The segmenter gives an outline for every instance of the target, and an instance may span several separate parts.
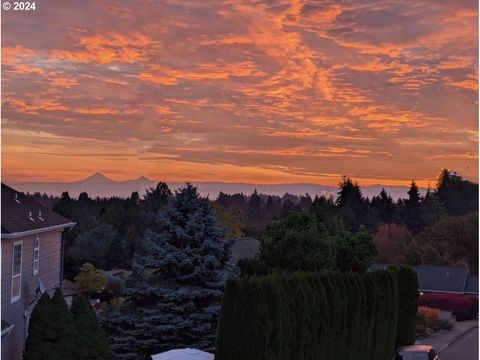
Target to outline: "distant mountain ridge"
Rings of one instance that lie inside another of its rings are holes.
[[[87,192],[90,197],[110,197],[115,196],[124,198],[130,196],[132,192],[137,191],[141,196],[146,193],[146,190],[156,186],[158,181],[150,179],[144,176],[134,179],[119,181],[113,180],[98,172],[85,179],[71,182],[34,182],[16,183],[8,184],[20,191],[32,193],[38,192],[56,196],[60,196],[62,192],[67,191],[71,197],[77,197],[82,192]],[[317,195],[331,196],[336,197],[338,191],[337,187],[317,184],[305,183],[273,184],[274,185],[262,184],[234,183],[212,182],[193,182],[198,188],[200,192],[203,196],[208,196],[212,199],[216,198],[220,191],[228,194],[239,193],[250,194],[256,189],[259,193],[267,195],[277,195],[281,196],[287,193],[294,195],[303,195],[307,193],[313,197]],[[407,197],[408,186],[394,186],[373,185],[361,187],[364,195],[370,198],[379,194],[383,187],[394,199]],[[183,185],[183,183],[168,183],[169,187],[173,190]],[[420,191],[425,193],[425,188]]]

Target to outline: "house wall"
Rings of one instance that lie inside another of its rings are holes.
[[[31,313],[37,299],[39,298],[35,298],[38,285],[38,278],[42,281],[47,291],[52,294],[55,288],[61,285],[60,281],[61,261],[61,247],[62,231],[54,231],[33,235],[12,239],[1,239],[1,278],[2,282],[1,287],[1,315],[3,320],[15,325],[10,335],[6,336],[1,339],[1,360],[21,360],[23,355],[23,348],[26,337],[26,319],[23,315],[27,309]],[[13,244],[19,241],[23,241],[22,258],[22,267],[21,292],[20,299],[11,304],[11,296],[13,249]],[[39,271],[37,275],[33,275],[33,264],[34,242],[37,235],[40,240],[40,254]]]

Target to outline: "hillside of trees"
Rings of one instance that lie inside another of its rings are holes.
[[[369,234],[373,238],[378,250],[375,261],[396,264],[431,264],[461,266],[469,264],[474,272],[478,265],[478,185],[464,179],[454,172],[445,169],[440,172],[435,189],[429,189],[422,197],[416,184],[413,180],[407,198],[395,200],[384,190],[369,200],[363,195],[360,185],[347,177],[341,178],[337,198],[321,196],[313,198],[309,195],[295,196],[287,193],[283,197],[262,195],[255,191],[249,195],[220,193],[216,200],[209,200],[222,226],[226,228],[226,239],[247,236],[263,239],[271,237],[273,227],[280,220],[286,220],[291,214],[304,214],[302,219],[290,220],[302,228],[301,222],[315,220],[320,232],[334,237],[338,241],[354,237],[359,233]],[[153,227],[156,215],[172,200],[172,193],[165,183],[160,182],[156,188],[151,188],[142,199],[136,191],[127,198],[90,198],[87,193],[81,193],[78,199],[70,198],[68,192],[57,198],[36,193],[31,197],[76,222],[76,226],[68,233],[65,246],[65,276],[71,280],[78,275],[81,265],[88,262],[101,269],[121,268],[131,269],[134,254],[142,249],[145,229]]]

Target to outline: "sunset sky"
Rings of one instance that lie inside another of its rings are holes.
[[[478,5],[476,0],[380,1],[318,1],[174,0],[156,1],[38,0],[35,12],[2,12],[2,177],[10,182],[79,180],[97,171],[119,181],[144,175],[161,181],[213,181],[263,183],[307,182],[334,185],[344,173],[365,184],[406,184],[414,178],[423,186],[444,166],[478,183]]]

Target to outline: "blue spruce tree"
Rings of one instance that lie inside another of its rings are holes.
[[[224,239],[224,231],[218,226],[216,218],[207,199],[200,197],[195,187],[187,183],[184,188],[180,189],[169,205],[158,215],[152,227],[146,230],[143,251],[135,255],[132,268],[132,275],[127,286],[126,293],[127,299],[124,306],[104,320],[104,325],[109,333],[116,359],[146,359],[152,354],[177,348],[190,347],[213,352],[215,344],[216,328],[224,286],[229,275],[226,269],[226,262],[230,254],[230,246]]]

